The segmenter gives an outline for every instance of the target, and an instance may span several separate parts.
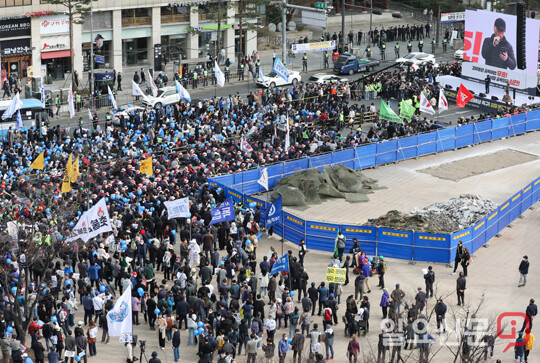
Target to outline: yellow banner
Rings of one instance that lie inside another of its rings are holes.
[[[326,274],[326,280],[324,280],[328,283],[333,283],[344,284],[346,279],[346,270],[345,268],[341,268],[327,267]]]

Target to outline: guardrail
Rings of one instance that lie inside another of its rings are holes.
[[[404,231],[350,224],[342,224],[305,220],[288,212],[283,212],[282,224],[274,226],[275,233],[296,244],[303,238],[310,249],[333,252],[337,231],[341,230],[347,238],[346,252],[352,245],[351,238],[356,237],[367,254],[410,260],[450,263],[453,259],[458,241],[462,241],[472,254],[540,199],[540,177],[519,190],[492,212],[473,225],[463,230],[448,234],[438,234]],[[478,144],[516,135],[540,129],[540,110],[505,117],[436,131],[377,143],[312,157],[308,157],[267,167],[269,180],[269,188],[273,188],[279,179],[293,174],[298,171],[313,168],[322,169],[326,166],[340,164],[357,170]],[[269,206],[267,202],[249,195],[264,191],[257,181],[260,177],[260,169],[254,169],[242,172],[210,178],[208,183],[213,187],[223,189],[226,195],[232,197],[236,202],[255,203],[260,206],[263,216]]]

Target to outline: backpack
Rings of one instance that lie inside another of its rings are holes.
[[[219,338],[218,341],[217,345],[217,349],[218,351],[221,350],[221,349],[223,346],[225,342],[223,338]]]
[[[172,329],[173,325],[173,319],[171,317],[167,317],[166,322],[167,320],[167,329]]]
[[[277,303],[276,317],[277,316],[282,316],[283,312],[282,309],[282,305],[279,303]]]
[[[332,319],[332,314],[330,309],[328,307],[326,310],[325,308],[324,316],[324,320],[327,321],[331,321]]]
[[[255,320],[253,320],[251,325],[251,329],[252,333],[257,334],[258,334],[259,330],[260,330],[259,323]]]

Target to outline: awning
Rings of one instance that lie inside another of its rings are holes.
[[[41,53],[41,58],[44,59],[62,58],[66,57],[70,57],[70,50],[61,50],[59,51],[45,52]]]

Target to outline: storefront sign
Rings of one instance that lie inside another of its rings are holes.
[[[37,17],[53,15],[55,13],[52,11],[41,11],[37,12],[29,12],[25,13],[25,16],[29,18],[32,17]]]
[[[60,50],[69,49],[69,35],[57,35],[55,36],[48,36],[42,38],[42,42],[41,51],[43,52]]]
[[[169,3],[169,6],[172,7],[188,7],[194,5],[205,5],[210,3],[210,1],[204,0],[200,1],[188,2],[181,2]]]
[[[31,34],[30,29],[30,20],[26,18],[18,18],[20,19],[0,20],[0,38],[16,37],[21,36],[27,36]]]
[[[10,56],[29,53],[33,50],[30,45],[30,37],[25,39],[10,40],[0,41],[0,47],[2,56]]]
[[[99,63],[101,64],[105,63],[104,60],[104,56],[100,56],[96,55],[95,57],[94,55],[95,63]]]
[[[40,34],[43,35],[61,33],[69,33],[69,16],[61,14],[62,15],[55,15],[43,17],[40,20]]]
[[[211,25],[213,26],[204,26],[190,27],[186,27],[185,30],[187,32],[199,32],[207,30],[217,30],[219,26],[215,25]],[[235,24],[223,24],[220,26],[220,30],[223,30],[231,28],[237,29],[239,25]]]

